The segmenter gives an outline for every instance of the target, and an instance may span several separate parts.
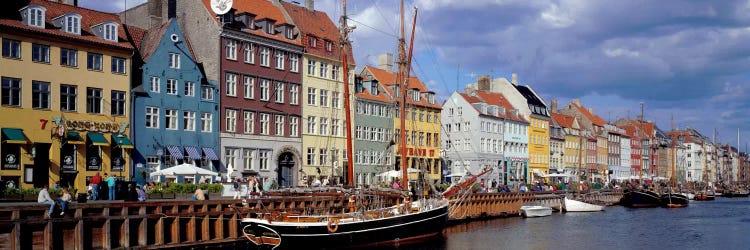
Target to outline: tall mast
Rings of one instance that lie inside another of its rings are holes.
[[[403,0],[401,0],[400,6],[401,24],[401,36],[399,40],[398,70],[397,75],[397,84],[399,84],[400,101],[399,105],[400,109],[400,151],[402,176],[401,183],[401,188],[408,188],[408,172],[406,139],[405,108],[406,110],[407,93],[410,70],[410,65],[412,57],[412,52],[417,14],[415,8],[415,14],[412,29],[408,57],[406,56],[405,34],[404,5]]]
[[[675,169],[675,148],[676,142],[675,138],[674,121],[674,117],[672,113],[671,122],[672,138],[671,149],[672,153],[671,154],[671,161],[670,159],[671,167],[671,174],[670,176],[671,186],[674,187]]]
[[[350,46],[348,36],[351,29],[347,24],[346,4],[346,0],[343,0],[343,13],[340,20],[342,61],[344,92],[345,118],[346,134],[346,145],[347,167],[347,173],[345,185],[350,186],[354,185],[353,176],[354,169],[353,166],[353,150],[351,134],[351,129],[350,94],[349,83],[348,54]]]

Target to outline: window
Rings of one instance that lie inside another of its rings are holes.
[[[77,51],[72,49],[68,49],[62,48],[59,50],[61,51],[60,62],[61,65],[73,67],[77,67]]]
[[[294,35],[293,30],[292,28],[287,26],[285,29],[285,38],[290,39],[290,40],[293,39]]]
[[[282,82],[275,82],[275,102],[279,103],[283,103],[284,101],[284,83]]]
[[[156,93],[160,92],[160,78],[153,76],[151,78],[150,91]]]
[[[169,67],[175,69],[180,69],[180,54],[174,53],[169,53]]]
[[[309,147],[307,149],[307,165],[314,165],[315,163],[315,148]]]
[[[320,165],[324,165],[328,164],[328,150],[324,148],[320,148],[319,151],[319,163]]]
[[[320,105],[323,106],[327,106],[328,104],[328,91],[323,89],[321,89],[320,92]]]
[[[308,105],[316,105],[316,89],[314,88],[308,87]]]
[[[225,79],[226,89],[226,95],[229,96],[236,96],[237,82],[237,75],[232,73],[226,73]]]
[[[266,47],[261,47],[260,56],[260,65],[263,66],[268,67],[270,64],[270,48]]]
[[[255,113],[248,111],[244,111],[244,116],[243,114],[244,120],[243,118],[244,126],[244,133],[250,134],[254,133],[254,115]]]
[[[21,45],[20,41],[4,38],[3,37],[2,52],[2,56],[8,58],[20,59],[21,57]]]
[[[264,31],[268,34],[274,35],[275,33],[274,27],[274,23],[270,22],[266,22],[266,24],[264,28]]]
[[[263,150],[259,151],[259,157],[260,163],[259,161],[260,169],[263,170],[268,170],[269,168],[269,152],[271,151],[266,150]]]
[[[308,116],[307,129],[307,133],[310,134],[316,134],[316,117],[314,116]]]
[[[239,151],[241,150],[234,148],[225,148],[225,162],[227,165],[238,166],[237,163],[237,158],[239,158]]]
[[[201,113],[201,131],[204,132],[212,132],[212,126],[213,122],[212,120],[213,114],[211,113]]]
[[[335,80],[339,80],[338,79],[340,68],[340,66],[336,65],[332,65],[331,68],[331,79]],[[373,94],[376,95],[378,94]]]
[[[33,7],[28,9],[28,25],[37,27],[44,28],[45,16],[45,11],[47,10],[42,7]]]
[[[313,48],[317,46],[317,40],[316,38],[312,36],[308,36],[308,45],[309,47],[313,47]]]
[[[269,125],[270,115],[268,114],[260,114],[260,133],[265,135],[269,134]]]
[[[228,39],[226,40],[225,49],[226,59],[231,60],[236,60],[236,50],[237,42],[234,40]]]
[[[202,86],[201,89],[201,96],[203,100],[213,100],[214,93],[214,89],[211,87],[206,86]]]
[[[167,80],[166,89],[166,94],[173,95],[177,95],[178,84],[176,79],[169,79]]]
[[[195,85],[193,82],[187,81],[189,82],[185,82],[185,86],[184,93],[185,96],[195,96]]]
[[[50,82],[32,81],[32,108],[37,109],[50,109]],[[4,86],[3,87],[3,92],[5,91]],[[6,83],[3,81],[3,86]],[[2,103],[5,104],[5,102]]]
[[[76,34],[80,34],[80,22],[81,16],[75,15],[70,15],[66,17],[65,18],[65,32]]]
[[[253,64],[254,62],[254,44],[250,43],[245,43],[243,44],[244,54],[244,62],[247,63]]]
[[[192,111],[184,111],[183,114],[183,129],[186,131],[195,131],[196,119],[196,113]]]
[[[308,59],[308,70],[307,74],[310,75],[315,75],[316,67],[316,61]]]
[[[125,64],[126,62],[125,58],[115,57],[113,56],[111,59],[111,72],[114,73],[121,74],[125,74],[126,72],[126,68]]]
[[[298,100],[299,98],[299,85],[295,84],[290,84],[290,92],[289,90],[290,96],[290,104],[294,105],[298,105],[299,104]]]
[[[148,128],[159,128],[159,108],[155,107],[148,107],[147,105],[146,110],[146,116],[145,123],[146,121],[145,127]]]
[[[32,61],[34,62],[49,63],[50,61],[50,48],[48,45],[38,44],[34,44],[36,43],[32,44]]]
[[[254,82],[255,78],[248,76],[244,76],[243,79],[244,98],[251,99],[255,98],[254,97]]]
[[[332,119],[331,124],[331,135],[336,136],[337,136],[341,133],[339,133],[340,125],[339,126],[340,120],[338,119]]]
[[[326,63],[321,62],[320,65],[319,77],[324,78],[328,77],[327,76],[328,70],[328,64]]]
[[[320,123],[320,131],[319,131],[321,135],[328,135],[328,119],[323,117],[322,117],[319,119]]]
[[[235,132],[236,128],[236,121],[237,117],[236,116],[237,111],[232,109],[226,109],[225,112],[225,130],[228,132]]]
[[[298,72],[299,70],[299,55],[297,54],[291,54],[291,52],[289,56],[290,58],[290,71],[293,72]]]
[[[98,71],[102,71],[103,67],[102,65],[103,63],[103,58],[102,54],[93,53],[89,52],[88,54],[87,52],[87,69],[90,70]],[[47,59],[48,63],[49,59]]]
[[[72,85],[61,85],[60,90],[60,106],[61,111],[77,111],[77,87]]]
[[[177,110],[176,110],[169,109],[165,110],[165,119],[166,129],[174,130],[178,129],[178,114]]]
[[[111,114],[117,116],[124,116],[125,114],[125,103],[126,105],[125,93],[124,91],[120,91],[112,90],[111,93]]]
[[[269,89],[270,81],[265,79],[262,79],[260,82],[260,100],[264,101],[268,101],[269,99]]]
[[[299,129],[299,118],[294,116],[291,116],[290,119],[290,136],[295,137],[299,135],[298,133]]]
[[[104,27],[104,38],[105,40],[114,41],[118,41],[117,26],[116,24],[105,24]]]
[[[330,41],[325,41],[325,45],[326,51],[330,51],[328,52],[332,51],[332,42]]]
[[[275,118],[275,135],[279,136],[283,136],[284,134],[284,116],[282,115],[276,115]]]
[[[245,169],[253,169],[254,167],[254,158],[255,150],[253,149],[244,149],[243,160],[244,158],[244,165]]]
[[[12,78],[2,77],[2,105],[11,106],[21,106],[21,80],[16,78]]]
[[[285,52],[280,50],[275,50],[274,56],[275,60],[275,65],[276,69],[284,70],[284,62]]]

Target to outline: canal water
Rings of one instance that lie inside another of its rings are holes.
[[[604,212],[590,213],[555,213],[551,216],[527,219],[516,217],[481,220],[450,226],[444,230],[443,237],[426,242],[378,249],[453,249],[458,250],[479,249],[642,249],[750,249],[750,200],[746,198],[718,198],[714,201],[691,201],[688,208],[647,208],[633,209],[620,206],[609,206]],[[256,247],[247,245],[233,247],[233,249],[256,249]],[[318,246],[310,246],[310,249],[318,249]]]

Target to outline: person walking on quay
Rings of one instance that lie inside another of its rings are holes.
[[[61,206],[61,211],[60,216],[62,216],[64,215],[67,208],[68,203],[72,201],[72,196],[69,191],[68,188],[64,188],[63,187],[61,196],[57,199]]]
[[[50,197],[48,190],[48,184],[44,184],[44,185],[41,191],[39,192],[38,197],[38,203],[42,204],[46,204],[50,206],[49,210],[45,217],[46,219],[50,218],[53,212],[55,204],[54,200]]]
[[[240,196],[241,190],[241,186],[240,188],[239,180],[235,178],[232,184],[233,185],[233,189],[235,192],[233,199],[240,199],[241,195]]]
[[[93,186],[92,187],[92,193],[91,200],[97,200],[99,197],[99,185],[101,184],[102,178],[98,171],[91,179],[90,182]]]
[[[117,175],[116,174],[112,174],[114,175],[108,177],[106,180],[106,181],[108,185],[108,200],[115,200],[115,187],[116,179]]]
[[[146,201],[147,197],[146,192],[143,188],[139,187],[136,187],[137,191],[137,200],[141,202]]]

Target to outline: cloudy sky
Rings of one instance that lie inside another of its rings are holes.
[[[446,96],[469,83],[476,82],[476,75],[510,78],[512,73],[517,73],[522,84],[528,84],[546,100],[557,99],[561,106],[576,98],[603,118],[612,121],[624,117],[634,118],[640,111],[639,103],[644,102],[646,119],[653,120],[664,130],[670,130],[670,117],[674,115],[675,128],[694,127],[710,138],[715,128],[720,132],[717,140],[737,145],[737,129],[741,130],[740,145],[744,151],[750,137],[750,42],[750,1],[694,1],[606,0],[594,1],[572,0],[477,0],[467,1],[445,0],[415,0],[406,2],[407,20],[412,20],[415,5],[419,10],[415,40],[415,56],[412,71],[441,96]],[[384,52],[396,53],[399,29],[398,2],[394,0],[364,1],[349,1],[350,24],[357,25],[352,38],[357,65],[377,65],[377,56]],[[78,0],[82,6],[105,11],[118,11],[145,2],[145,0]],[[336,23],[342,11],[340,1],[317,0],[314,7],[327,12]]]

